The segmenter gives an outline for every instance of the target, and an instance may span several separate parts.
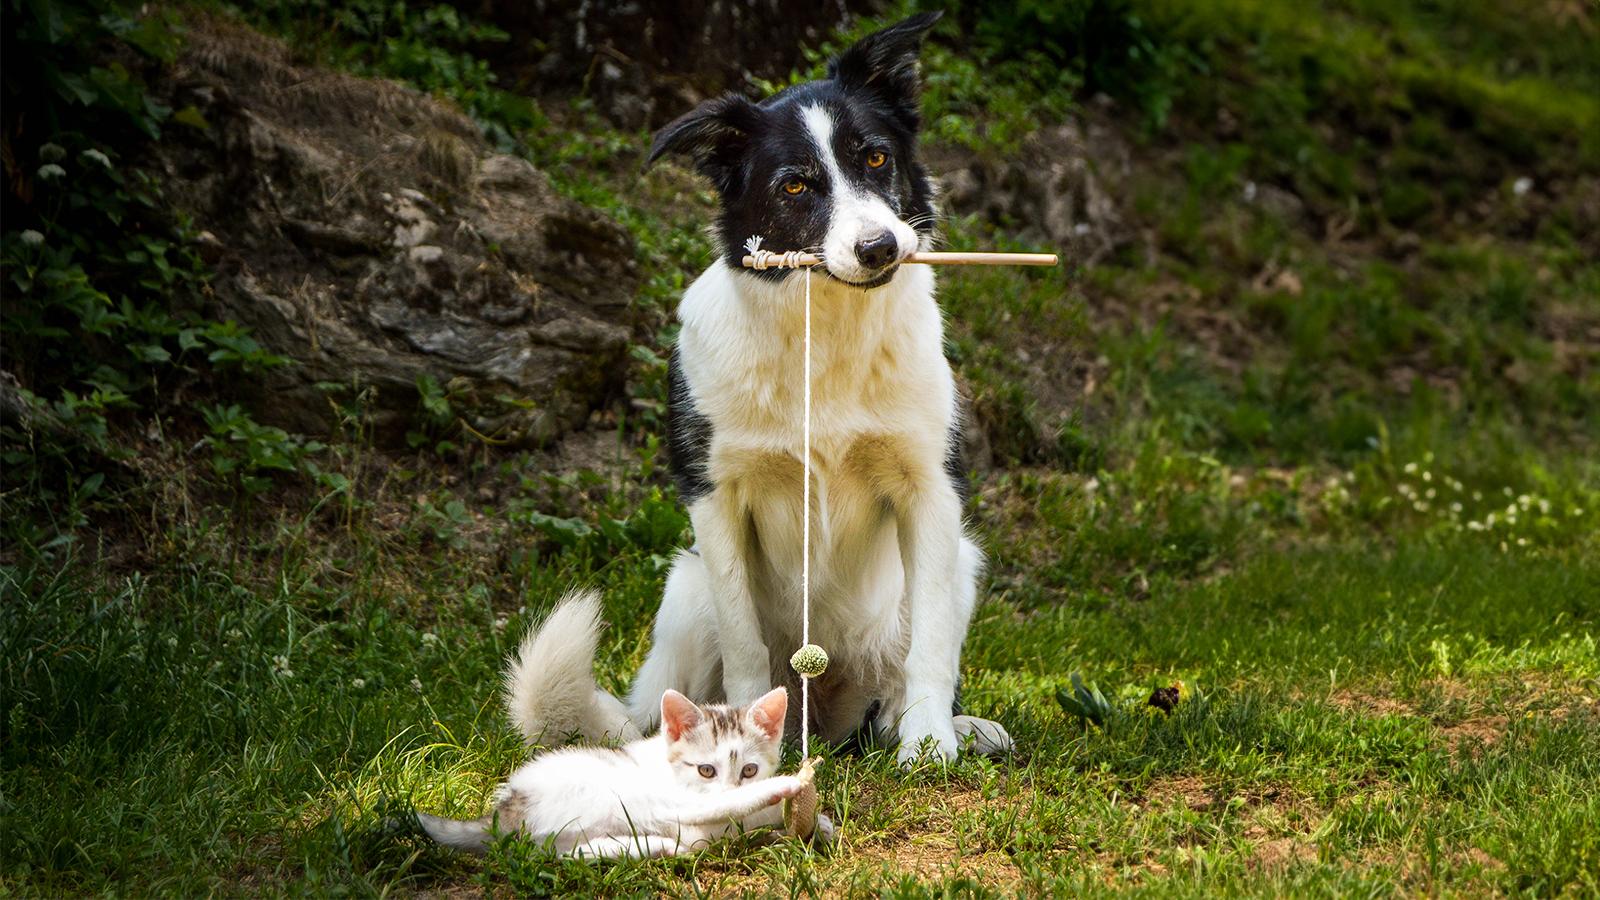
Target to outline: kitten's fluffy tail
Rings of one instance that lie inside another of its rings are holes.
[[[423,830],[438,843],[459,850],[476,853],[485,852],[491,840],[492,814],[472,820],[456,820],[418,812],[417,819]]]
[[[638,739],[640,735],[620,701],[597,687],[592,672],[600,625],[601,597],[596,591],[578,591],[568,594],[536,629],[527,634],[505,673],[504,686],[508,714],[527,744],[564,740],[575,735],[591,741]]]

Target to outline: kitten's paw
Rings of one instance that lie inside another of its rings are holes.
[[[818,846],[831,845],[837,838],[837,829],[833,822],[825,814],[818,812],[816,818],[816,826],[811,839],[812,843]]]
[[[794,776],[775,776],[764,781],[764,786],[768,792],[769,805],[776,804],[784,800],[797,796],[805,788],[805,783],[800,779]]]

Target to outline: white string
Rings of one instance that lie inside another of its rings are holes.
[[[811,428],[811,274],[808,268],[803,274],[805,281],[803,420],[803,507],[802,610],[802,646],[809,645],[810,601],[809,567],[810,559],[810,544]],[[801,676],[802,726],[801,732],[802,748],[802,760],[809,758],[809,677]]]
[[[808,267],[804,273],[804,295],[803,448],[803,484],[802,495],[803,513],[802,536],[802,647],[810,645],[810,594],[809,571],[810,557],[811,475],[811,273]],[[751,257],[750,268],[761,271],[769,267],[800,268],[800,251],[777,253],[761,249],[761,237],[753,236],[744,244]],[[802,760],[809,759],[809,688],[811,677],[801,674],[801,738]]]

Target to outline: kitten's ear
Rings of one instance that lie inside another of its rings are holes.
[[[749,717],[752,723],[766,734],[770,740],[779,740],[783,732],[788,703],[788,696],[785,688],[780,687],[773,689],[750,706]]]
[[[898,114],[908,117],[908,122],[914,130],[919,120],[917,109],[920,86],[916,63],[926,33],[942,16],[942,12],[929,12],[912,16],[894,25],[866,36],[846,50],[830,63],[829,76],[847,91],[864,94],[885,103]]]
[[[712,180],[719,190],[726,190],[738,155],[762,121],[764,115],[759,108],[744,97],[730,93],[708,101],[665,126],[655,135],[645,162],[646,169],[662,156],[671,153],[681,153],[693,159],[697,170]]]
[[[703,717],[702,711],[684,695],[668,688],[663,695],[661,703],[662,722],[663,730],[670,742],[680,740],[684,734],[699,725]]]

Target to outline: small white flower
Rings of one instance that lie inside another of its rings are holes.
[[[1578,507],[1574,507],[1570,512],[1570,516],[1574,517],[1578,517],[1584,515],[1584,510]]]
[[[178,638],[174,635],[170,635],[164,640],[169,647],[176,647],[178,644]]]
[[[244,636],[241,630],[237,628],[229,628],[224,635],[225,640],[231,642],[240,640]]]
[[[1422,480],[1426,482],[1432,482],[1432,476],[1431,471],[1424,471],[1422,474]]]
[[[1516,179],[1513,183],[1512,188],[1514,195],[1520,197],[1526,195],[1531,189],[1533,185],[1533,181],[1530,177],[1524,176]]]
[[[1474,501],[1480,501],[1483,499],[1483,495],[1481,491],[1472,491],[1472,497]]]
[[[42,245],[44,241],[44,236],[41,232],[32,229],[28,229],[21,232],[20,238],[23,243],[28,246],[34,247]]]
[[[95,149],[84,150],[80,155],[80,160],[93,162],[109,170],[112,168],[111,162],[107,156],[99,150]]]
[[[50,163],[40,166],[36,173],[39,179],[48,181],[66,176],[66,170],[59,165]]]
[[[1485,525],[1481,522],[1475,520],[1467,522],[1467,528],[1472,531],[1481,531],[1485,530]]]
[[[52,142],[48,142],[40,146],[38,155],[41,161],[48,163],[58,162],[65,158],[66,152],[65,148]]]
[[[1516,545],[1520,547],[1528,545],[1528,539],[1524,537],[1519,537],[1516,541]]]
[[[424,645],[436,645],[439,641],[437,634],[430,632],[426,632],[421,636],[421,640]]]
[[[1429,487],[1425,493],[1426,497],[1431,500],[1435,498],[1436,494],[1436,489]]]
[[[1418,512],[1426,512],[1429,508],[1429,503],[1419,500],[1413,503],[1413,508]]]
[[[1450,511],[1459,515],[1463,510],[1463,505],[1459,502],[1454,502],[1450,504]]]
[[[413,676],[410,680],[410,686],[414,691],[421,692],[423,688],[420,678]]]
[[[294,677],[294,672],[289,666],[289,658],[285,655],[275,655],[273,658],[273,676],[288,679]]]
[[[508,619],[504,616],[497,616],[492,625],[494,631],[498,632],[502,632],[508,627]]]
[[[366,680],[362,678],[358,677],[351,680],[351,688],[358,690],[363,689],[366,685]]]
[[[1417,470],[1417,464],[1414,462],[1409,462],[1403,467],[1403,471],[1407,474],[1414,474]]]

